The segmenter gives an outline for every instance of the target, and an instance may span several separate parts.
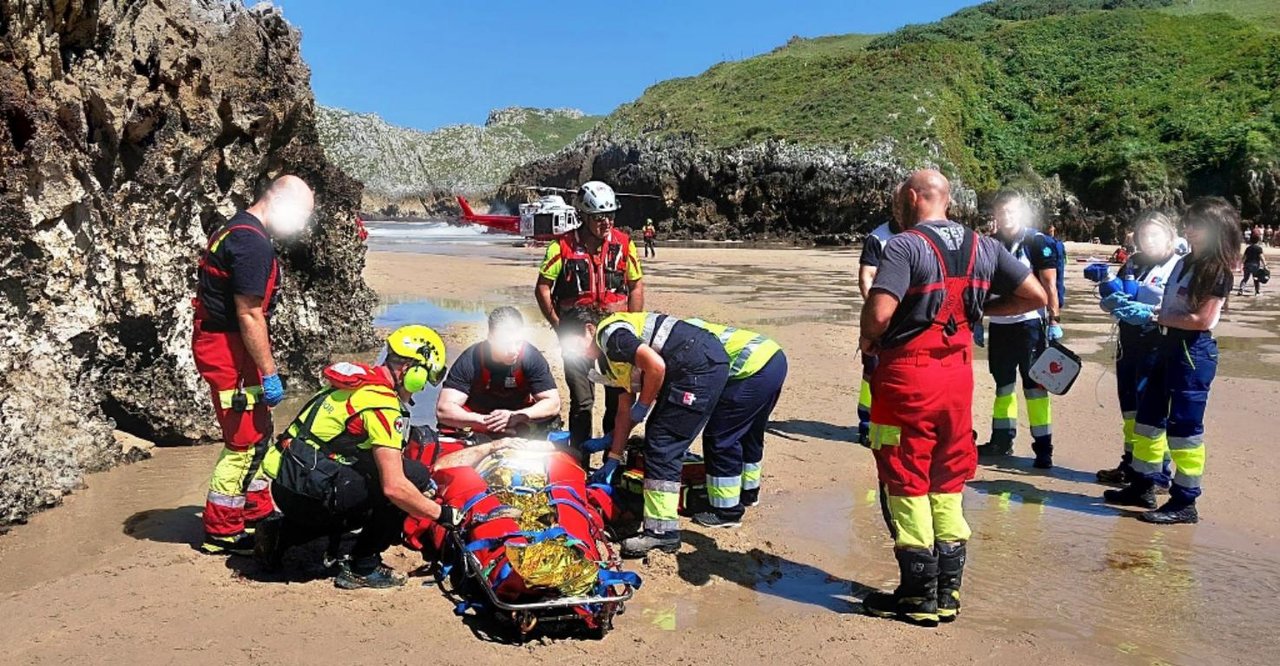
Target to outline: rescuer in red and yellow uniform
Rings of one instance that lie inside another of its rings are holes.
[[[972,328],[984,314],[1017,314],[1044,306],[1048,297],[1032,274],[994,239],[986,238],[945,218],[951,195],[948,180],[935,170],[913,173],[894,198],[904,232],[889,239],[861,316],[861,350],[879,358],[872,379],[873,400],[869,435],[881,483],[881,502],[894,542],[902,580],[894,593],[874,592],[863,600],[863,608],[870,614],[932,626],[955,618],[960,608],[960,586],[970,531],[961,510],[961,491],[976,469],[977,455],[972,433]]]
[[[627,235],[614,227],[614,216],[619,207],[614,190],[600,181],[591,181],[580,187],[577,204],[582,218],[582,226],[565,234],[548,246],[535,287],[535,295],[541,312],[552,327],[559,331],[561,317],[574,307],[594,307],[610,312],[638,312],[644,309],[643,273],[634,242]],[[564,356],[564,368],[570,399],[568,422],[572,446],[576,449],[593,436],[591,419],[595,389],[588,375],[591,363],[580,357]],[[615,419],[618,389],[606,388],[605,432],[610,429]]]
[[[272,490],[283,517],[261,523],[257,556],[271,569],[279,566],[285,549],[316,537],[360,529],[349,560],[342,562],[334,584],[344,589],[397,587],[408,579],[384,565],[380,554],[399,539],[406,516],[432,520],[450,530],[460,524],[462,513],[432,500],[430,473],[421,462],[404,457],[401,452],[408,438],[408,403],[429,384],[438,385],[445,375],[445,346],[436,332],[422,325],[408,325],[395,330],[387,340],[384,363],[376,366],[345,362],[332,365],[323,372],[329,386],[314,395],[268,453],[263,466],[272,483]]]
[[[212,554],[249,554],[253,548],[253,538],[245,529],[269,515],[273,509],[267,481],[260,476],[260,465],[273,430],[269,410],[284,399],[284,391],[272,357],[267,324],[278,298],[281,272],[269,234],[284,237],[303,230],[314,209],[314,194],[302,180],[292,175],[275,180],[266,193],[246,210],[235,215],[211,235],[199,264],[197,296],[194,300],[193,357],[200,375],[209,384],[225,447],[213,470],[203,517],[206,536],[200,550]]]

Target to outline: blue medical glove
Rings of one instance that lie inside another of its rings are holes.
[[[1100,305],[1101,309],[1106,312],[1111,313],[1117,309],[1131,303],[1131,301],[1127,294],[1120,292],[1115,292],[1100,301]]]
[[[611,458],[607,458],[602,467],[598,469],[589,476],[589,484],[600,484],[607,485],[611,484],[613,475],[615,474],[620,464],[618,460]]]
[[[652,405],[646,405],[638,401],[631,406],[630,415],[633,425],[637,425],[645,421],[652,408]]]
[[[586,453],[595,453],[607,450],[612,443],[613,438],[611,432],[600,437],[587,440],[582,444],[582,450]]]
[[[985,347],[985,328],[983,323],[980,321],[975,323],[973,329],[973,336],[974,344],[979,347]]]
[[[1048,327],[1046,333],[1048,341],[1055,341],[1063,339],[1064,332],[1062,326],[1057,323],[1051,323]]]
[[[1112,315],[1121,321],[1125,323],[1137,326],[1144,326],[1154,323],[1154,308],[1150,305],[1139,303],[1132,303],[1113,312]]]
[[[285,397],[285,391],[278,374],[273,374],[262,377],[263,399],[268,406],[273,407],[281,403]]]

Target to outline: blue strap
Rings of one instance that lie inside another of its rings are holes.
[[[509,561],[504,563],[504,565],[498,575],[497,581],[492,584],[493,589],[502,585],[509,576],[513,573],[513,569]]]
[[[617,571],[606,569],[602,569],[599,573],[598,579],[601,588],[605,588],[613,585],[620,584],[627,585],[635,589],[639,589],[642,585],[642,579],[637,573],[629,571]]]
[[[461,510],[464,515],[469,514],[476,504],[483,500],[492,494],[486,491],[478,494],[469,499],[463,506]]]
[[[571,537],[564,528],[558,526],[544,530],[532,532],[518,531],[491,538],[472,541],[465,548],[471,553],[505,544],[508,539],[520,537],[524,538],[531,544],[565,536],[570,543],[578,544],[582,542]]]
[[[590,512],[581,504],[572,500],[564,499],[553,499],[548,501],[548,506],[556,506],[560,505],[570,507],[576,510],[584,516],[590,524],[592,516]]]
[[[612,496],[613,492],[613,486],[609,484],[603,484],[598,483],[594,484],[589,484],[588,488],[593,488],[598,489],[606,493],[607,495]]]
[[[457,616],[464,616],[468,610],[473,610],[480,611],[486,607],[482,602],[474,601],[461,601],[454,606],[454,614]]]

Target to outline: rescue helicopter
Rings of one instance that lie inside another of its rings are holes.
[[[524,186],[524,190],[538,195],[532,202],[519,204],[518,215],[479,214],[474,211],[464,196],[456,196],[461,210],[460,219],[465,222],[483,225],[498,232],[521,236],[527,240],[539,242],[552,240],[562,234],[579,227],[581,223],[574,206],[566,202],[566,196],[571,198],[578,195],[579,189],[540,186]],[[615,196],[660,199],[658,195],[615,192]]]

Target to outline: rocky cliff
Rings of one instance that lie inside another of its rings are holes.
[[[777,140],[730,149],[709,148],[692,137],[626,138],[599,131],[586,136],[559,153],[517,169],[496,198],[510,205],[524,200],[521,183],[571,187],[591,179],[603,180],[623,192],[659,195],[658,199],[641,198],[625,199],[617,220],[620,225],[639,228],[647,217],[654,220],[665,237],[728,240],[807,240],[825,244],[851,243],[856,231],[889,218],[891,192],[907,173],[891,140],[859,152],[835,147],[800,146]],[[961,183],[956,181],[954,216],[966,220],[976,215],[976,196]]]
[[[270,5],[246,9],[236,0],[0,0],[0,344],[0,524],[20,519],[79,485],[85,472],[109,466],[126,455],[112,436],[112,427],[164,443],[192,443],[215,435],[206,390],[195,373],[189,347],[196,260],[208,232],[244,205],[274,176],[288,171],[302,176],[318,190],[314,230],[282,250],[286,281],[272,333],[286,378],[299,391],[333,352],[369,345],[371,293],[360,278],[365,254],[353,226],[361,187],[327,161],[317,142],[308,69],[299,54],[299,35]]]
[[[399,213],[434,213],[442,202],[449,211],[456,211],[453,194],[485,195],[496,189],[516,166],[560,150],[599,120],[574,109],[530,109],[516,107],[491,111],[485,125],[452,125],[428,132],[393,125],[374,114],[361,114],[324,106],[318,108],[317,125],[322,143],[330,159],[365,185],[365,211],[390,211],[393,206]]]

